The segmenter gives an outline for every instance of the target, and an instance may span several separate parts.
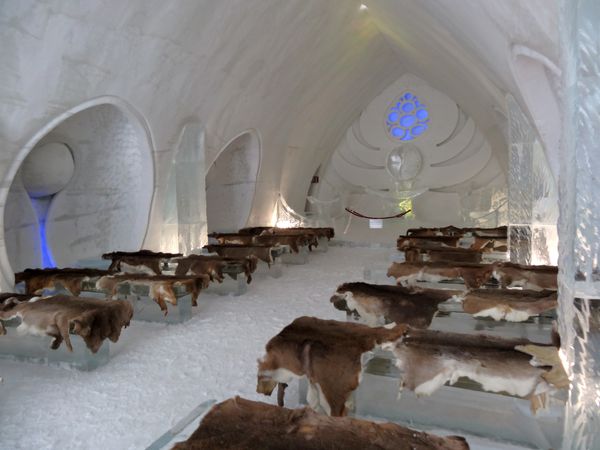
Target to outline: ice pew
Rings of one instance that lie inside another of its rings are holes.
[[[10,294],[4,297],[0,315],[0,358],[13,360],[65,365],[82,370],[92,370],[107,363],[109,358],[109,340],[116,343],[119,338],[123,327],[128,327],[134,311],[129,303],[120,301],[109,301],[61,295],[40,298],[36,297],[26,300]]]
[[[386,450],[409,448],[417,450],[467,450],[469,446],[464,438],[457,436],[440,437],[432,434],[421,432],[396,424],[381,424],[362,419],[345,417],[330,417],[317,414],[308,408],[290,409],[235,397],[214,406],[202,419],[198,427],[186,441],[176,444],[173,448],[177,450],[195,450],[221,448],[244,448],[328,450],[335,448],[352,450],[375,448]]]

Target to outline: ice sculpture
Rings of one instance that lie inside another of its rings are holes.
[[[560,243],[559,280],[559,323],[562,342],[562,355],[570,377],[571,385],[566,413],[563,449],[600,449],[600,350],[599,315],[600,293],[598,287],[598,263],[600,255],[600,211],[597,198],[600,187],[600,113],[600,4],[596,0],[562,1],[560,15],[562,61],[564,89],[562,103],[564,116],[561,154],[560,191],[561,208],[559,222]]]

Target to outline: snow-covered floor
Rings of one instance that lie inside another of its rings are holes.
[[[378,259],[384,261],[389,250],[378,249],[331,247],[327,253],[312,253],[308,265],[285,267],[283,276],[277,280],[269,277],[254,280],[246,294],[239,297],[202,294],[193,319],[181,325],[169,325],[135,322],[124,331],[119,342],[111,347],[112,360],[106,365],[92,372],[88,372],[16,362],[0,361],[0,376],[5,380],[0,386],[0,449],[143,449],[200,403],[210,399],[223,400],[235,395],[273,403],[277,400],[255,393],[257,359],[262,356],[267,341],[298,316],[310,315],[322,318],[344,320],[344,314],[331,306],[329,299],[338,284],[347,281],[361,280],[365,263]],[[516,447],[475,438],[468,438],[473,449],[507,449]],[[297,406],[297,387],[291,386],[286,392],[286,406]]]

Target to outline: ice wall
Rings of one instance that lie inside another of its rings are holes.
[[[600,67],[600,4],[595,0],[561,0],[561,41],[564,91],[563,96],[564,125],[561,153],[560,197],[561,205],[559,225],[560,242],[559,279],[559,322],[562,341],[562,353],[572,382],[567,407],[563,449],[600,449],[600,348],[600,322],[598,312],[600,293],[598,282],[598,266],[600,254],[600,209],[598,199],[600,188]]]

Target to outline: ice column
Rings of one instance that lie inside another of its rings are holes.
[[[563,449],[600,449],[600,343],[598,306],[600,298],[597,282],[600,251],[600,202],[598,198],[600,186],[600,3],[596,0],[562,0],[560,15],[561,43],[564,91],[562,104],[564,116],[561,155],[559,233],[560,237],[559,284],[559,323],[562,341],[562,355],[571,379],[571,385],[566,413]]]
[[[507,99],[507,108],[509,115],[509,136],[510,140],[509,159],[508,205],[509,227],[509,249],[511,262],[524,264],[557,264],[557,234],[556,227],[558,211],[556,183],[546,159],[544,151],[535,131],[513,97],[509,95]]]
[[[164,250],[177,250],[185,254],[200,250],[207,240],[206,202],[205,181],[205,164],[204,131],[199,124],[192,123],[185,126],[182,132],[172,164],[165,198],[162,245]]]

